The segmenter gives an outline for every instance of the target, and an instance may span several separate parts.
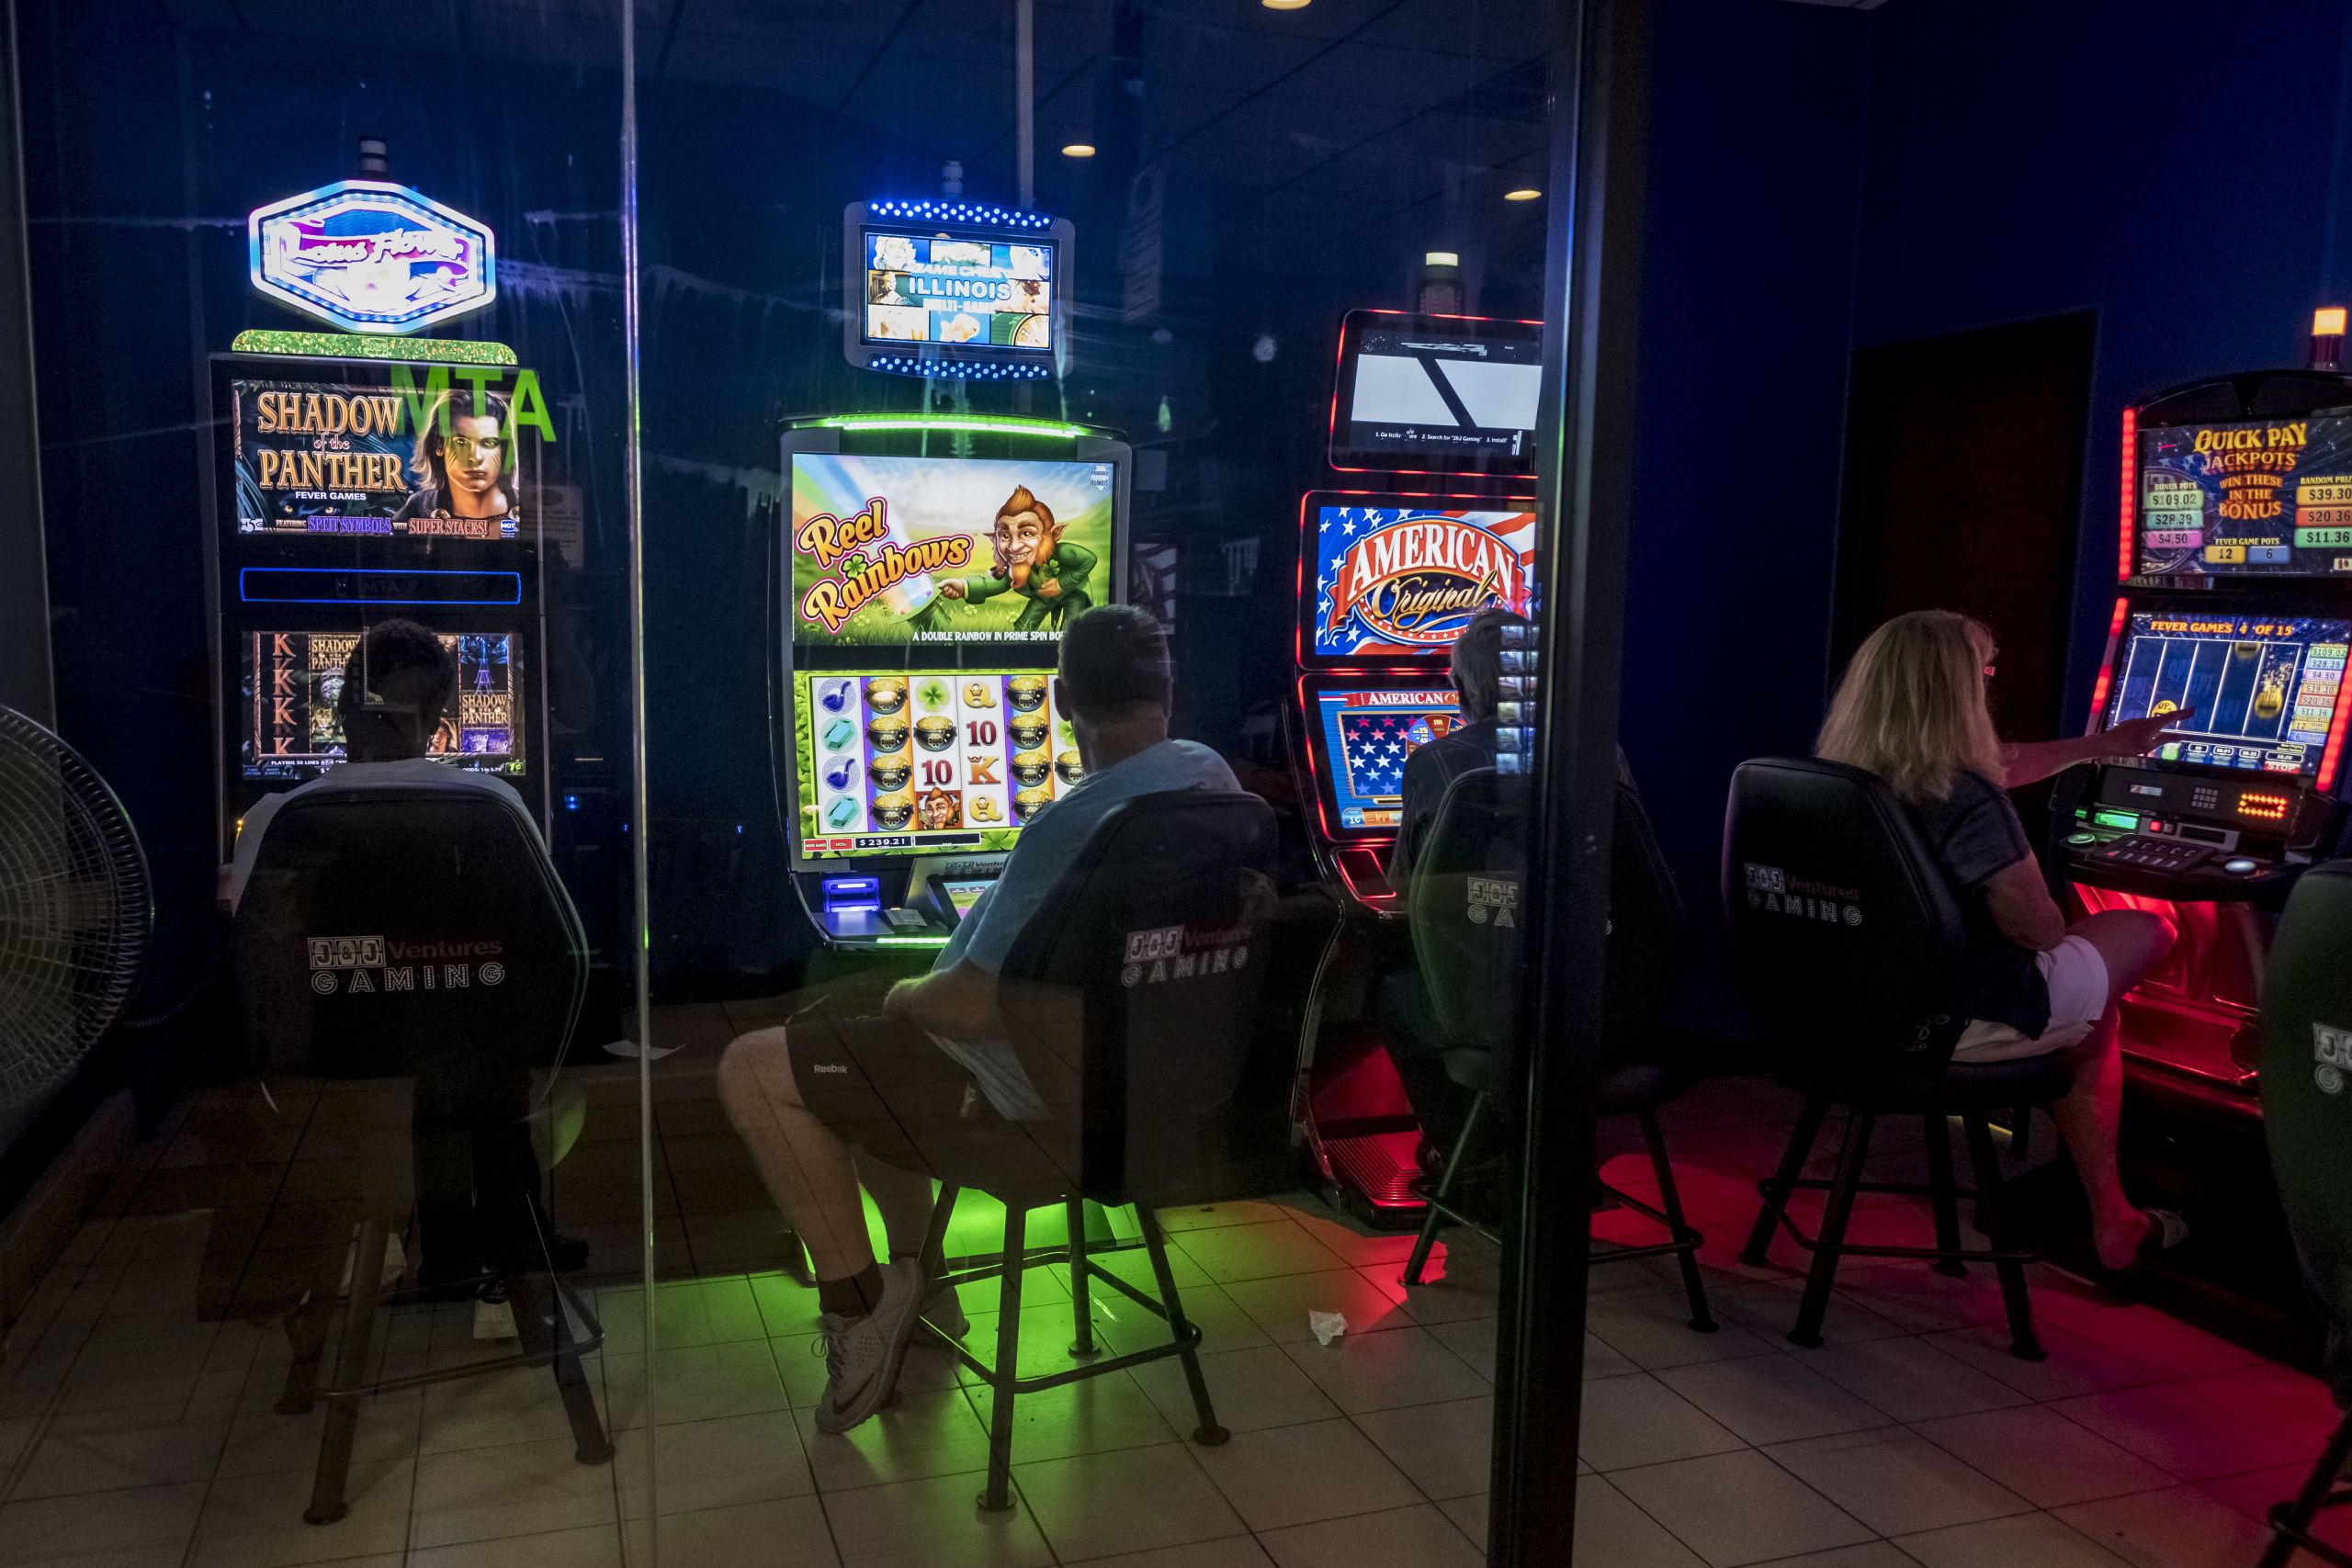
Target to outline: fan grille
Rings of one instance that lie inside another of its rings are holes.
[[[21,714],[0,706],[0,1111],[26,1108],[70,1074],[119,1013],[134,988],[152,927],[152,910],[145,859],[127,815],[105,781],[53,733]]]

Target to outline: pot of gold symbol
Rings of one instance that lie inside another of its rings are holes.
[[[901,751],[891,755],[874,757],[868,767],[869,777],[876,787],[885,791],[896,791],[906,784],[910,774],[911,765],[910,756]]]
[[[876,826],[886,830],[895,830],[905,828],[912,818],[914,804],[910,796],[902,790],[877,796],[873,803],[872,815]]]
[[[905,679],[899,677],[876,677],[865,681],[865,695],[869,712],[877,715],[896,714],[903,707],[907,699],[908,684]]]
[[[906,747],[910,732],[908,724],[903,717],[878,717],[869,721],[866,731],[869,743],[876,753],[891,753],[900,751]]]
[[[1012,815],[1017,823],[1027,824],[1051,799],[1049,792],[1043,788],[1025,788],[1017,792],[1012,798]]]
[[[1051,770],[1049,761],[1046,753],[1041,750],[1015,754],[1012,759],[1009,765],[1011,774],[1017,784],[1025,787],[1035,787],[1045,783]]]
[[[1084,773],[1080,754],[1076,748],[1066,748],[1057,754],[1055,760],[1055,770],[1064,783],[1073,784],[1079,782]]]
[[[1048,722],[1043,715],[1033,715],[1011,720],[1006,728],[1017,750],[1035,750],[1044,745],[1047,737]]]
[[[965,683],[963,690],[963,699],[967,706],[978,709],[993,709],[996,705],[994,689],[988,683],[980,681],[969,681]]]
[[[2256,716],[2266,720],[2279,717],[2285,706],[2285,671],[2275,671],[2265,675],[2256,692],[2253,705],[2253,711]]]
[[[955,733],[954,721],[943,716],[931,716],[918,720],[914,728],[917,743],[923,750],[935,752],[948,750],[954,742]]]
[[[1006,682],[1007,702],[1013,710],[1020,713],[1032,713],[1042,707],[1046,702],[1048,687],[1048,678],[1042,675],[1023,675],[1012,678]]]

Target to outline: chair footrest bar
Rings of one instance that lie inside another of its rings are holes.
[[[1844,1242],[1836,1249],[1840,1256],[1993,1262],[2030,1262],[2041,1260],[2045,1254],[2033,1250],[2000,1250],[1971,1248],[1955,1249]],[[1769,1190],[1770,1181],[1758,1181],[1759,1195],[1773,1216],[1800,1247],[1809,1253],[1820,1250],[1815,1236],[1800,1226],[1787,1211],[1783,1200]]]

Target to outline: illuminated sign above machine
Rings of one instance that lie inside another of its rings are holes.
[[[376,334],[409,334],[491,303],[496,296],[495,242],[490,228],[406,186],[375,180],[344,180],[257,209],[249,217],[250,274],[257,290],[351,333]]]
[[[882,200],[848,206],[843,223],[844,350],[849,363],[861,368],[928,377],[982,380],[1046,378],[1068,368],[1074,226],[1035,211],[952,199]]]

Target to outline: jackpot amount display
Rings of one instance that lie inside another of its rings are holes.
[[[797,680],[795,716],[800,851],[807,857],[937,853],[959,849],[988,852],[1009,849],[1023,825],[1083,775],[1075,734],[1053,704],[1050,675],[1040,671],[902,671],[803,672]]]
[[[2352,575],[2352,416],[2328,416],[2151,428],[2141,433],[2137,506],[2138,574],[2175,576]]]

